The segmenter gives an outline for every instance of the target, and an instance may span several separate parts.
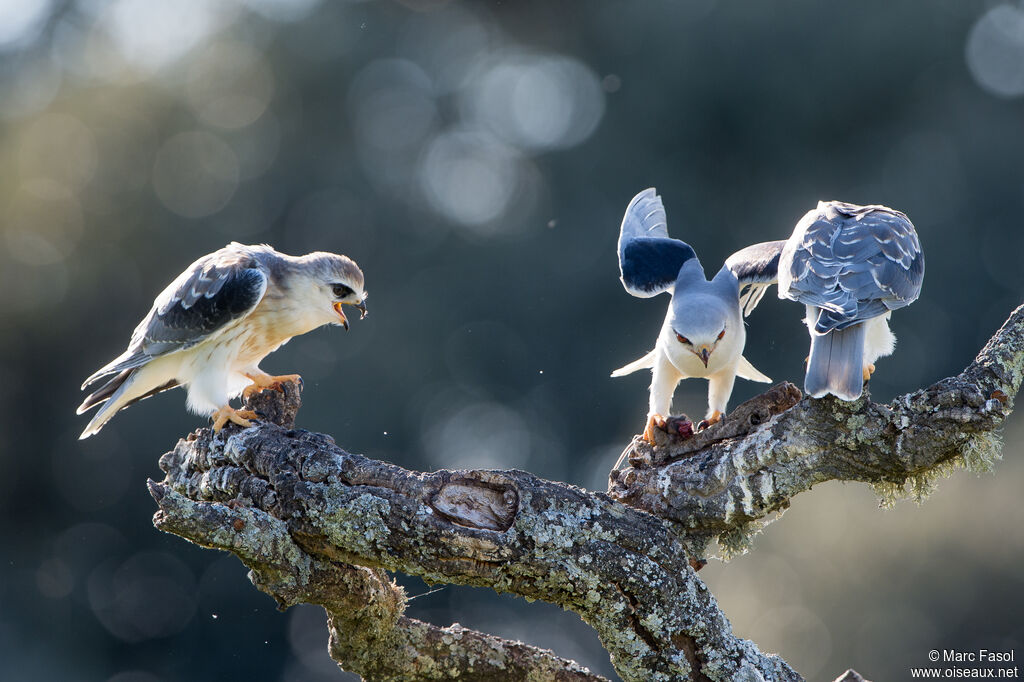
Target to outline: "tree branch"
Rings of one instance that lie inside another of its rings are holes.
[[[160,507],[154,525],[204,545],[235,552],[253,571],[253,582],[286,605],[306,600],[326,605],[336,621],[347,608],[349,574],[382,569],[399,570],[430,582],[484,586],[572,609],[596,629],[619,674],[626,680],[733,679],[756,670],[766,679],[795,680],[800,678],[777,657],[762,654],[750,643],[735,637],[709,591],[694,572],[668,523],[594,493],[517,471],[442,471],[424,474],[345,452],[326,436],[264,424],[237,433],[201,431],[160,459],[166,481],[149,485]],[[373,641],[341,643],[341,636],[332,635],[332,652],[341,665],[377,680],[402,677],[411,658],[383,661]],[[511,650],[532,652],[520,678],[497,665],[495,679],[549,679],[557,660],[568,679],[597,679],[593,675],[547,653],[542,669],[534,648],[472,633],[471,641],[487,641],[511,657]],[[374,583],[355,592],[388,593],[379,586],[390,584],[381,572],[373,572]],[[461,664],[467,665],[474,654],[460,648]],[[315,570],[342,578],[310,577]],[[435,679],[447,677],[435,660]],[[379,666],[371,673],[367,660]]]
[[[299,401],[298,385],[261,393],[246,405],[284,424],[263,423],[243,431],[197,431],[160,459],[166,479],[149,487],[160,508],[153,524],[204,546],[231,551],[251,568],[250,579],[283,607],[302,602],[322,604],[328,611],[331,655],[341,666],[372,679],[444,679],[471,672],[475,680],[596,680],[600,677],[547,651],[459,627],[441,628],[404,617],[405,596],[384,571],[399,570],[430,582],[482,586],[556,604],[574,611],[595,628],[624,680],[801,680],[784,661],[733,635],[729,623],[691,566],[716,536],[726,549],[738,549],[753,523],[787,506],[793,496],[825,480],[857,480],[901,489],[908,480],[920,483],[957,460],[978,467],[998,456],[997,430],[1009,413],[1024,372],[1024,306],[1015,311],[974,362],[960,374],[886,404],[801,399],[796,387],[784,383],[734,410],[721,424],[689,439],[667,436],[653,448],[636,438],[627,450],[630,467],[611,473],[610,497],[516,471],[466,470],[419,473],[343,451],[328,436],[291,429]]]
[[[654,447],[635,437],[625,454],[631,466],[610,474],[609,494],[614,498],[681,524],[689,550],[702,557],[709,541],[717,536],[726,553],[743,549],[749,540],[752,523],[789,506],[791,498],[819,483],[832,480],[869,482],[890,501],[900,494],[909,480],[918,499],[928,493],[935,478],[948,472],[955,461],[971,469],[988,469],[1001,452],[998,430],[1010,413],[1024,373],[1024,306],[1018,307],[966,370],[920,391],[900,396],[888,405],[872,403],[867,390],[862,398],[849,403],[830,397],[797,401],[800,392],[793,384],[783,383],[740,406],[721,423],[687,440],[664,436]]]
[[[300,603],[320,604],[328,611],[329,653],[343,667],[371,680],[424,679],[446,679],[468,674],[479,680],[517,680],[540,679],[577,682],[605,680],[580,666],[544,650],[466,629],[456,624],[445,629],[403,616],[406,603],[405,592],[380,569],[355,566],[307,554],[291,537],[287,524],[257,507],[192,500],[163,485],[149,481],[150,491],[161,507],[155,522],[158,528],[183,536],[202,546],[230,551],[251,568],[250,578],[258,588],[274,597],[281,609]]]

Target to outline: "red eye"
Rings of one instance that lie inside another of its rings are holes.
[[[682,343],[686,344],[690,344],[690,341],[685,337],[678,333],[676,333],[676,336],[679,342]]]
[[[723,329],[717,337],[718,340],[720,340],[724,337],[725,333],[725,329]]]

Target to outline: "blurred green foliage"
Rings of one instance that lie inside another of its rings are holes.
[[[951,0],[854,3],[594,2],[404,2],[26,0],[0,4],[0,420],[0,678],[139,682],[230,679],[337,680],[319,613],[310,606],[282,615],[246,582],[241,564],[153,531],[145,477],[160,477],[157,457],[202,420],[186,413],[180,390],[133,406],[89,441],[76,441],[85,419],[74,417],[80,380],[120,351],[155,294],[189,262],[231,240],[268,243],[291,254],[328,249],[353,256],[366,272],[371,315],[350,330],[324,329],[293,341],[263,364],[271,372],[300,372],[307,382],[301,426],[330,433],[346,448],[419,469],[462,466],[516,467],[596,489],[645,414],[646,379],[609,380],[608,371],[650,349],[667,301],[631,299],[618,284],[614,244],[625,203],[640,189],[656,185],[667,205],[671,233],[693,245],[709,270],[749,242],[787,237],[795,221],[819,199],[889,204],[913,218],[928,257],[921,300],[893,317],[899,346],[871,380],[874,397],[883,401],[962,369],[1021,298],[1024,194],[1024,13],[1017,4],[983,6]],[[1011,427],[995,478],[955,475],[926,505],[879,512],[868,489],[831,485],[804,497],[741,558],[703,571],[739,633],[781,653],[810,679],[830,679],[852,665],[873,679],[904,679],[932,648],[1022,648],[1021,429]],[[452,621],[547,646],[611,675],[597,638],[570,613],[476,590],[447,587],[411,601],[411,614],[445,626]],[[771,299],[749,319],[747,358],[773,378],[799,381],[808,343],[798,306]],[[702,413],[706,384],[690,380],[677,391],[677,410]],[[733,405],[759,389],[741,381]]]

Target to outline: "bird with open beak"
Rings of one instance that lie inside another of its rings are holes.
[[[653,444],[655,428],[664,428],[676,386],[682,379],[694,377],[708,379],[708,411],[698,430],[723,419],[736,376],[759,382],[771,382],[742,356],[746,338],[739,300],[739,289],[743,281],[724,265],[709,282],[693,249],[687,243],[668,237],[666,212],[660,198],[652,187],[636,195],[628,206],[620,228],[619,249],[620,278],[628,293],[645,298],[669,291],[671,301],[654,349],[644,356],[612,373],[616,378],[648,367],[652,372],[648,415],[643,438]]]
[[[82,388],[113,374],[105,384],[85,398],[78,410],[79,415],[99,404],[100,408],[81,434],[82,439],[97,433],[118,411],[149,396],[181,385],[187,389],[187,405],[194,413],[210,415],[216,432],[229,422],[248,427],[256,414],[232,408],[228,402],[239,394],[280,386],[282,381],[300,378],[296,375],[273,376],[259,369],[259,362],[290,339],[327,324],[351,326],[343,306],[353,306],[363,318],[366,313],[363,273],[354,261],[345,256],[320,251],[294,258],[268,246],[233,243],[194,262],[158,295],[146,317],[137,326],[126,351],[88,378]]]

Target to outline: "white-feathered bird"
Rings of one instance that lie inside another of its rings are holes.
[[[802,217],[788,240],[756,244],[734,255],[733,270],[752,285],[742,296],[744,312],[749,313],[758,303],[766,288],[777,281],[779,297],[804,303],[811,344],[804,384],[805,392],[816,399],[830,393],[846,401],[858,399],[879,358],[892,354],[896,339],[887,325],[892,311],[909,305],[919,296],[926,266],[917,233],[905,214],[881,205],[860,205],[831,201],[821,203]]]
[[[641,369],[652,368],[649,409],[643,438],[653,443],[653,428],[664,428],[664,418],[668,416],[674,391],[680,380],[694,376],[709,380],[707,424],[714,424],[724,415],[736,376],[759,382],[771,382],[769,378],[754,368],[742,355],[746,338],[739,300],[739,286],[749,283],[737,277],[725,266],[709,282],[693,249],[682,241],[668,237],[666,213],[660,198],[652,187],[636,195],[627,207],[621,226],[618,247],[621,281],[631,295],[647,298],[669,290],[672,298],[654,349],[643,357],[613,372],[612,377],[622,376]]]
[[[189,408],[195,413],[210,415],[217,431],[228,421],[247,427],[255,414],[230,407],[229,400],[244,392],[273,386],[299,375],[271,376],[258,368],[262,359],[292,338],[327,324],[350,326],[341,306],[352,305],[365,315],[364,275],[354,261],[345,256],[318,251],[298,258],[277,252],[269,246],[233,243],[194,262],[159,294],[147,316],[137,326],[126,351],[87,379],[82,389],[107,375],[115,375],[82,402],[78,415],[95,406],[101,406],[81,435],[82,439],[97,433],[118,411],[142,399],[177,386],[187,387]]]

